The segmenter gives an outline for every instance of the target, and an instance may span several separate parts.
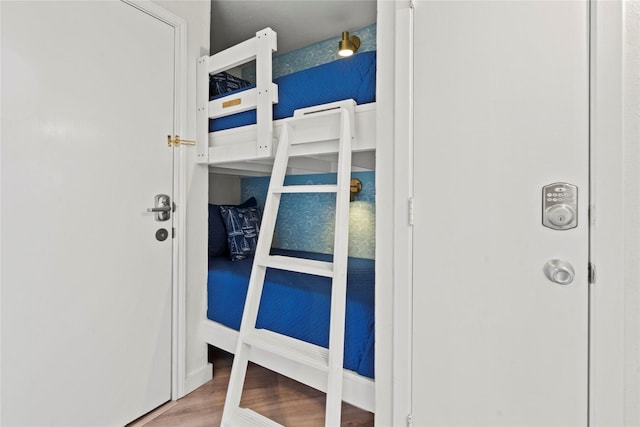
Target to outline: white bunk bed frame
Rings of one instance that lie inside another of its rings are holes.
[[[204,56],[199,59],[197,65],[197,157],[199,163],[208,164],[211,172],[234,174],[270,174],[282,123],[290,118],[273,121],[272,104],[278,103],[278,87],[272,80],[272,53],[277,50],[277,35],[271,28],[264,28],[252,38],[211,56]],[[375,170],[376,122],[376,103],[356,105],[354,131],[352,164],[355,170]],[[256,60],[256,88],[209,101],[209,76],[247,63]],[[316,155],[312,150],[327,151],[317,143],[307,151],[299,151],[290,163],[295,168],[300,165],[300,171],[321,172],[335,172],[335,156]],[[253,109],[257,111],[257,124],[208,133],[209,118],[218,118]],[[336,130],[327,131],[328,123],[322,123],[307,130],[309,139],[318,140],[326,139],[327,143],[337,146]]]
[[[199,163],[209,165],[210,172],[246,175],[270,175],[281,126],[289,118],[273,121],[272,104],[278,102],[278,87],[272,80],[272,53],[277,50],[277,35],[271,28],[264,28],[252,38],[211,56],[202,56],[197,63],[197,155]],[[323,142],[311,145],[305,143],[290,161],[290,172],[335,172],[337,164],[332,155],[320,154],[331,150],[326,147],[337,147],[337,130],[333,121],[323,122],[321,118],[310,127],[298,131],[310,140]],[[352,165],[354,170],[373,170],[375,165],[376,125],[376,103],[356,105],[355,111]],[[256,88],[209,101],[209,76],[249,62],[256,60]],[[252,354],[252,360],[281,374],[325,392],[327,385],[326,373],[271,353],[262,352],[256,348]],[[343,401],[375,413],[375,395],[374,380],[345,369],[343,383]],[[235,353],[238,339],[238,331],[205,318],[201,330],[202,336],[207,343],[230,353]],[[256,108],[257,114],[257,124],[209,133],[209,119],[222,117]]]

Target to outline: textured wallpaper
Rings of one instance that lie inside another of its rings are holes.
[[[316,43],[297,50],[273,57],[273,78],[275,78],[312,67],[330,62],[340,58],[337,54],[337,50],[338,44],[341,39],[341,33],[337,37]],[[361,41],[361,45],[358,52],[363,52],[376,50],[376,23],[349,33],[359,37]],[[253,67],[247,67],[242,69],[242,78],[255,84],[255,66]]]
[[[277,248],[323,253],[333,253],[335,209],[335,194],[316,193],[314,194],[286,194],[282,196],[273,244]],[[375,259],[375,172],[354,172],[351,177],[361,179],[364,188],[350,205],[349,256],[362,258]],[[242,201],[252,196],[257,198],[259,209],[263,210],[270,177],[250,177],[241,179],[241,189]],[[310,184],[336,184],[336,173],[332,174],[294,175],[286,177],[285,183],[293,185]]]

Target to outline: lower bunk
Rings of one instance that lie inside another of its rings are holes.
[[[331,282],[328,278],[269,268],[266,277],[256,328],[263,328],[324,347],[328,346],[328,334]],[[348,263],[344,366],[343,401],[375,413],[374,372],[374,304],[375,260],[350,257]],[[231,353],[235,352],[253,258],[233,262],[227,255],[209,258],[207,319],[203,326],[204,339],[210,344]],[[326,373],[290,361],[275,355],[256,350],[251,359],[258,364],[320,390],[326,391]],[[273,249],[272,254],[331,261],[332,255],[307,252]]]

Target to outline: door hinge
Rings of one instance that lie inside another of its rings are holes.
[[[591,284],[595,284],[596,280],[596,268],[594,264],[590,262],[588,264],[588,283]]]
[[[414,226],[414,201],[413,197],[409,197],[408,202],[408,222],[410,226]]]
[[[415,0],[411,0],[409,1],[410,5],[410,9],[415,9]]]
[[[171,147],[182,145],[194,146],[198,143],[197,142],[192,140],[182,139],[177,135],[173,136],[169,135],[167,136],[168,146]]]
[[[408,427],[412,427],[413,425],[413,418],[412,414],[408,414],[407,417],[407,425]]]

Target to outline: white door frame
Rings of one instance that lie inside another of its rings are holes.
[[[592,212],[591,257],[596,266],[596,284],[592,285],[590,300],[590,384],[589,425],[593,427],[640,425],[640,266],[640,146],[640,3],[636,1],[591,1],[591,206],[597,205],[597,213]],[[393,212],[384,211],[392,220],[393,227],[380,227],[379,236],[389,236],[393,249],[384,250],[385,258],[375,257],[385,265],[385,277],[393,284],[387,293],[389,302],[377,324],[392,325],[391,335],[393,354],[383,358],[377,354],[377,367],[391,369],[392,374],[381,377],[390,391],[377,393],[381,397],[390,397],[390,403],[378,425],[403,425],[411,411],[411,230],[409,223],[409,201],[412,195],[411,171],[405,167],[410,164],[412,139],[410,131],[412,77],[407,78],[407,70],[412,70],[411,41],[413,18],[412,1],[392,0],[393,6],[385,7],[395,22],[388,25],[395,30],[393,59],[395,64],[391,102],[394,106],[392,133],[393,147],[387,158],[395,159],[393,166],[377,167],[392,175],[392,182],[383,186],[393,188],[391,201]],[[379,8],[386,3],[380,0]]]
[[[172,257],[172,366],[171,397],[173,401],[185,396],[186,369],[186,204],[186,156],[183,145],[175,148],[173,170],[173,195],[176,208],[173,218],[173,225],[175,232]],[[153,2],[141,0],[120,0],[142,11],[174,28],[174,61],[175,67],[174,74],[175,78],[174,89],[174,130],[177,135],[187,135],[187,24],[185,20],[170,12]]]
[[[591,258],[596,267],[596,280],[590,291],[591,332],[590,337],[590,426],[634,426],[640,423],[640,146],[640,3],[636,1],[591,1],[591,169],[592,173]]]
[[[406,283],[410,268],[405,268],[406,263],[411,261],[409,256],[402,257],[408,236],[401,231],[409,226],[396,218],[407,218],[399,211],[406,206],[401,200],[407,200],[404,193],[408,188],[405,174],[398,174],[398,170],[405,171],[402,161],[409,161],[399,157],[400,144],[388,144],[384,141],[407,141],[400,133],[410,129],[404,120],[409,114],[405,112],[407,91],[402,90],[409,79],[394,76],[406,76],[407,65],[399,56],[408,55],[409,51],[406,46],[398,45],[398,41],[406,32],[397,17],[398,12],[395,0],[377,0],[377,78],[376,91],[377,107],[376,138],[378,142],[376,150],[376,242],[376,258],[375,376],[376,426],[404,425],[408,411],[400,409],[407,401],[411,378],[408,372],[405,356],[410,353],[403,346],[410,342],[405,320],[411,320],[405,300],[398,301],[406,287],[397,285]]]
[[[376,245],[376,331],[375,378],[376,411],[375,426],[407,425],[411,406],[411,331],[412,309],[411,297],[412,259],[412,228],[409,223],[409,201],[413,193],[412,175],[412,112],[413,68],[412,53],[413,15],[412,2],[407,0],[377,0],[377,52],[378,57],[376,90],[377,110],[376,138],[378,142],[376,158],[376,242],[385,242]],[[384,141],[394,141],[390,145]]]

